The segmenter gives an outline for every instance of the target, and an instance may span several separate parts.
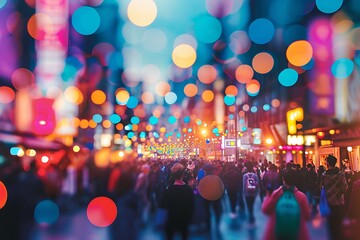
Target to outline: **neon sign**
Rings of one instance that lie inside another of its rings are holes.
[[[286,115],[287,121],[288,130],[289,134],[296,134],[297,132],[297,122],[302,122],[304,117],[303,108],[298,107],[300,108],[291,109],[293,110],[288,111]]]

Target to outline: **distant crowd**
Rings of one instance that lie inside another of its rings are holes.
[[[1,166],[0,179],[7,188],[9,196],[7,203],[0,213],[0,228],[4,239],[23,239],[34,225],[33,212],[37,202],[43,199],[54,199],[62,210],[68,210],[74,202],[85,205],[95,196],[106,196],[114,200],[119,210],[118,215],[109,229],[111,239],[139,239],[142,228],[150,224],[158,231],[163,232],[166,239],[173,239],[175,234],[180,234],[183,239],[188,239],[190,228],[195,228],[210,234],[214,229],[218,231],[220,221],[224,214],[225,201],[229,203],[229,219],[247,219],[247,223],[250,228],[256,226],[254,211],[255,200],[258,196],[262,204],[262,212],[270,217],[263,239],[310,239],[305,222],[319,214],[319,208],[322,197],[322,188],[326,193],[326,199],[330,209],[329,213],[322,216],[328,220],[327,225],[330,239],[356,239],[360,218],[360,175],[351,171],[341,171],[335,166],[337,159],[331,155],[326,158],[327,166],[320,166],[317,170],[311,163],[303,167],[291,161],[277,166],[266,160],[259,161],[242,159],[236,162],[210,161],[199,159],[153,160],[141,161],[122,161],[104,168],[99,168],[91,161],[80,169],[74,168],[62,168],[50,165],[45,169],[41,169],[33,162],[25,172],[20,164],[12,163]],[[215,182],[220,181],[220,185]]]

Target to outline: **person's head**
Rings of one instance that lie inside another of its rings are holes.
[[[147,174],[150,172],[150,166],[147,164],[143,164],[145,165],[142,165],[141,169],[142,173]]]
[[[326,161],[329,168],[334,168],[337,162],[337,158],[332,155],[328,155],[326,158]]]
[[[294,170],[290,168],[287,168],[283,170],[282,175],[283,180],[284,184],[290,186],[294,186],[296,181],[295,178],[295,170]]]
[[[271,165],[270,163],[269,170],[274,171],[278,170],[277,169],[276,165],[272,164]]]
[[[312,167],[312,164],[308,163],[306,166],[309,171]]]
[[[175,163],[171,168],[171,172],[175,180],[179,180],[183,178],[184,171],[185,167],[181,164],[179,163]]]
[[[253,167],[254,169],[254,165],[251,161],[247,161],[245,164],[246,170],[248,172],[253,172],[254,171]]]
[[[204,171],[206,175],[210,175],[214,173],[215,167],[213,165],[209,164],[205,164],[203,168]]]
[[[197,188],[196,187],[197,182],[195,178],[192,178],[188,180],[188,185],[193,189]]]

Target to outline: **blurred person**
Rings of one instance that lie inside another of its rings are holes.
[[[308,240],[310,238],[306,222],[309,220],[311,215],[308,202],[305,194],[298,190],[295,185],[296,181],[295,174],[295,170],[291,168],[283,169],[282,175],[283,185],[274,191],[273,193],[267,192],[267,196],[262,205],[262,212],[269,216],[263,239],[268,240],[293,240],[291,239]],[[280,200],[285,204],[286,199],[281,197],[285,194],[289,196],[293,196],[292,203],[295,201],[295,206],[290,205],[289,208],[281,204]],[[285,216],[286,225],[281,226],[279,222],[283,223],[283,218],[278,215],[282,212]],[[293,236],[283,236],[284,232]]]
[[[188,183],[189,187],[193,190],[194,196],[194,211],[193,216],[191,222],[191,226],[192,226],[198,229],[203,227],[206,226],[208,218],[208,214],[206,206],[206,201],[200,194],[197,187],[197,182],[195,178],[188,180]]]
[[[149,179],[149,188],[148,190],[150,199],[151,207],[151,211],[153,211],[154,212],[157,208],[159,204],[166,186],[165,181],[166,183],[166,180],[163,173],[160,168],[160,164],[159,163],[155,163],[151,168],[151,170],[148,177]]]
[[[134,190],[139,196],[141,201],[142,213],[142,220],[145,224],[148,218],[149,202],[148,197],[149,181],[149,177],[148,177],[150,170],[150,166],[147,164],[143,164],[141,167],[141,172],[138,174]]]
[[[13,212],[18,230],[11,239],[27,239],[33,228],[35,224],[34,213],[36,206],[39,202],[45,198],[45,188],[44,184],[41,180],[37,173],[37,169],[36,165],[35,160],[32,160],[29,165],[29,169],[24,171],[20,172],[13,186],[12,199],[12,203],[14,208]]]
[[[258,193],[259,189],[259,180],[254,170],[254,166],[252,162],[248,161],[245,164],[246,172],[243,176],[243,193],[245,200],[249,218],[248,220],[251,227],[255,224],[254,207],[255,199]]]
[[[360,233],[360,204],[359,206],[360,198],[360,180],[358,180],[353,183],[349,205],[347,209],[346,215],[346,219],[344,222],[345,234],[344,234],[346,239],[353,240],[359,239]]]
[[[317,187],[315,195],[315,199],[317,204],[319,204],[320,198],[321,185],[322,183],[321,184],[322,175],[326,170],[326,168],[322,165],[321,164],[317,170],[317,179],[316,184],[317,182]]]
[[[229,164],[225,166],[225,169],[223,175],[223,179],[226,191],[229,199],[230,205],[230,217],[234,219],[234,217],[235,219],[237,214],[236,210],[238,199],[238,197],[242,182],[242,178],[241,173],[237,170],[233,164]]]
[[[207,210],[207,229],[210,233],[211,227],[211,211],[213,211],[215,216],[215,222],[216,230],[218,230],[220,226],[221,217],[223,209],[222,208],[222,198],[220,198],[216,200],[210,200],[204,199],[206,208]],[[205,164],[203,168],[202,167],[203,172],[203,176],[199,178],[199,174],[197,180],[200,182],[202,178],[203,178],[210,175],[217,175],[214,173],[218,173],[218,169],[214,166],[210,164]]]
[[[302,173],[303,169],[306,170],[305,167],[303,168],[302,169],[300,164],[294,164],[293,162],[292,167],[295,171],[295,177],[296,181],[295,185],[299,191],[303,192],[304,193],[305,193],[304,186],[303,187],[303,182]]]
[[[322,174],[321,183],[320,187],[324,186],[328,203],[330,208],[330,214],[328,217],[328,229],[330,238],[335,240],[342,239],[342,222],[344,217],[345,211],[345,202],[344,195],[348,187],[344,174],[335,166],[337,162],[337,158],[331,155],[329,155],[326,159],[328,169]]]
[[[141,200],[138,194],[134,193],[134,189],[136,182],[136,172],[135,168],[131,162],[124,161],[120,163],[121,173],[116,183],[112,196],[115,200],[118,211],[116,218],[113,224],[110,225],[109,232],[110,238],[111,240],[126,239],[132,239],[136,240],[139,239],[139,234],[141,227],[141,219],[142,215]]]
[[[55,200],[60,196],[62,188],[63,179],[59,170],[55,164],[51,163],[45,170],[45,174],[42,179],[44,183],[46,196],[53,200]]]
[[[237,169],[240,173],[241,177],[241,183],[239,191],[239,196],[238,200],[239,206],[239,212],[241,216],[241,217],[245,216],[245,204],[243,194],[243,185],[242,180],[243,182],[243,176],[246,172],[245,173],[245,169],[242,158],[237,165]]]
[[[317,205],[315,200],[315,196],[317,188],[317,175],[312,164],[311,165],[310,163],[306,165],[306,170],[303,174],[303,182],[304,190],[311,208],[312,210],[312,214],[315,215],[317,211]]]
[[[121,167],[119,162],[117,163],[116,163],[110,173],[110,175],[108,181],[107,189],[111,197],[114,194],[116,186],[118,182],[121,175]]]
[[[262,202],[265,195],[265,189],[262,181],[262,177],[264,173],[262,172],[266,171],[263,169],[262,163],[261,165],[261,160],[259,160],[260,162],[257,167],[256,165],[255,171],[256,175],[257,173],[258,183],[258,191],[261,202]]]
[[[188,239],[188,228],[191,222],[194,210],[194,196],[193,191],[183,180],[185,167],[179,163],[175,163],[171,168],[171,172],[175,180],[173,184],[168,187],[165,192],[161,207],[166,209],[168,212],[168,216],[167,223],[165,228],[166,234],[166,239],[170,240],[173,239],[175,233],[179,231],[183,240]]]
[[[272,164],[269,165],[269,170],[264,174],[263,179],[262,179],[265,190],[271,193],[276,189],[278,189],[279,188],[281,184],[280,181],[281,181],[278,171],[277,173],[277,169],[276,165]]]

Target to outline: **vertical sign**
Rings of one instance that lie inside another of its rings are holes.
[[[63,72],[66,55],[68,47],[68,21],[69,13],[68,0],[37,0],[36,5],[36,13],[38,17],[37,20],[37,28],[41,37],[36,41],[37,63],[35,71],[38,85],[41,86],[43,91],[46,92],[50,87],[57,86],[61,86],[62,81],[61,78],[61,73]]]
[[[310,94],[309,108],[311,113],[319,114],[333,115],[335,110],[334,101],[334,79],[331,72],[331,68],[333,61],[332,47],[333,31],[332,24],[328,18],[318,18],[310,24],[308,35],[309,35],[309,41],[314,50],[315,48],[313,59],[315,63],[313,68],[311,69],[310,76],[311,81],[309,82]]]
[[[261,129],[259,128],[253,128],[252,130],[253,140],[253,144],[261,144]]]

